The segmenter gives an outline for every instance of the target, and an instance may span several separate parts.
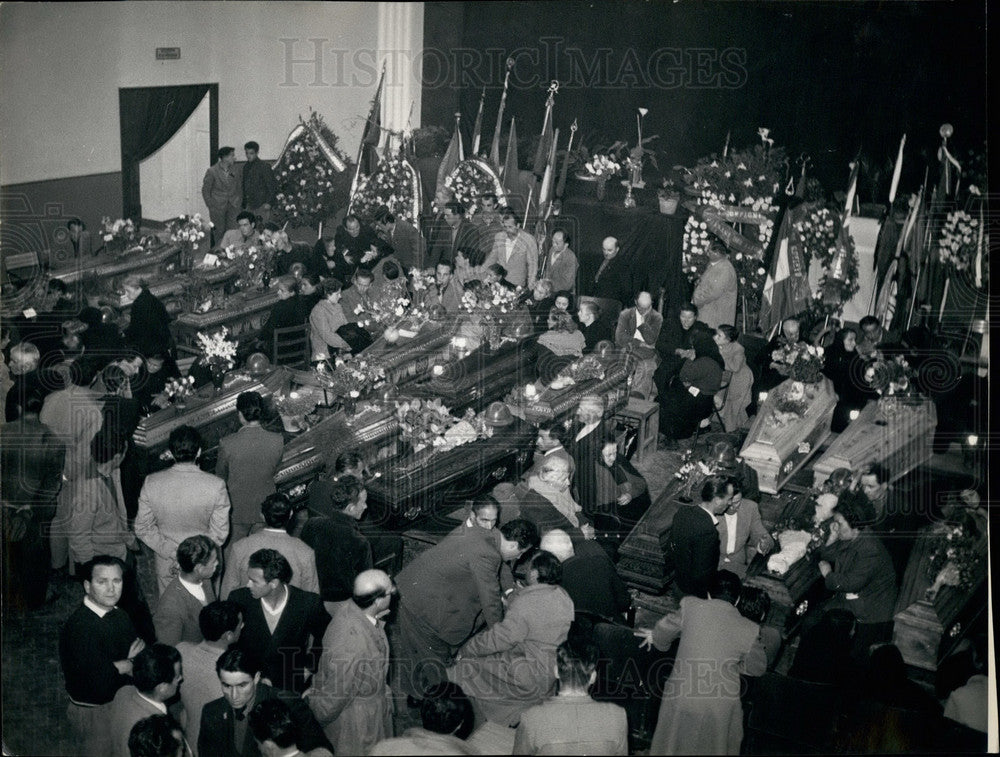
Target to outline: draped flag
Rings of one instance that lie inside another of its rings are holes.
[[[460,113],[455,113],[456,120],[453,134],[438,170],[436,190],[439,190],[445,186],[445,180],[464,159],[464,151],[460,128]]]
[[[554,133],[545,165],[543,178],[539,195],[539,216],[544,219],[547,218],[553,198],[556,180],[555,174],[556,168],[556,149],[559,132],[558,128]]]
[[[536,151],[532,171],[536,177],[541,178],[545,171],[550,150],[554,140],[553,125],[553,117],[554,95],[558,88],[557,84],[553,83],[549,90],[540,139]]]
[[[385,74],[385,65],[382,72],[369,115],[365,125],[361,142],[363,147],[359,161],[360,169],[365,175],[371,175],[379,164],[378,149],[381,137],[381,97]]]
[[[923,190],[912,198],[910,208],[897,238],[895,256],[879,282],[877,299],[874,313],[886,330],[892,330],[899,321],[897,303],[907,299],[911,288],[907,271],[910,267],[910,261],[904,254],[910,239],[914,235],[917,216],[921,207]]]
[[[502,168],[499,157],[500,134],[501,134],[504,113],[508,90],[511,71],[514,65],[514,59],[508,58],[506,62],[506,72],[501,100],[499,106],[495,127],[492,140],[489,159],[496,169]]]
[[[520,192],[519,179],[517,140],[515,120],[512,116],[502,176],[504,189],[508,196],[516,195]]]
[[[771,268],[766,278],[762,294],[759,323],[762,332],[769,338],[785,318],[799,314],[807,308],[811,297],[810,287],[801,244],[794,229],[795,222],[799,220],[799,207],[785,211],[779,231]]]
[[[477,114],[473,130],[471,146],[471,155],[477,157],[479,153],[482,124],[483,111],[485,95],[485,86],[482,91]]]

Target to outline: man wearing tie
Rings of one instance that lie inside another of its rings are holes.
[[[731,481],[718,475],[707,478],[701,492],[701,502],[697,505],[682,505],[675,514],[669,538],[675,569],[675,595],[679,597],[690,595],[706,599],[720,560],[719,516],[729,507],[732,498],[733,488]]]
[[[733,496],[730,504],[719,521],[720,550],[719,569],[732,571],[742,579],[746,576],[748,564],[756,553],[766,554],[774,547],[774,541],[763,524],[757,502],[743,498],[742,483],[734,477],[731,481],[733,488]]]
[[[524,289],[532,287],[537,277],[538,263],[538,249],[534,238],[518,226],[515,214],[507,208],[501,215],[502,231],[494,235],[493,254],[495,258],[507,271],[507,281]]]
[[[570,247],[570,238],[567,232],[560,230],[555,230],[551,238],[551,250],[543,267],[545,276],[552,281],[554,292],[567,291],[576,294],[578,263],[577,257]]]

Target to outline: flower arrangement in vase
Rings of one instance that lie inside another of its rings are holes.
[[[213,227],[212,223],[202,218],[201,214],[195,214],[191,216],[182,215],[166,224],[172,242],[180,246],[181,250],[181,268],[187,270],[193,263],[194,251],[210,232]]]
[[[212,377],[212,382],[218,392],[221,392],[224,382],[226,372],[234,368],[237,349],[237,343],[227,339],[228,329],[223,326],[220,331],[210,335],[198,332],[197,337],[201,352],[202,362],[209,367]]]
[[[597,194],[598,200],[603,200],[606,192],[607,180],[612,176],[620,172],[622,167],[611,155],[598,154],[593,156],[591,160],[586,163],[585,167],[587,174],[595,178],[597,182]]]
[[[913,384],[914,372],[904,357],[898,355],[889,360],[881,352],[876,352],[874,359],[865,367],[864,378],[871,388],[879,394],[878,406],[883,415],[887,417],[893,416],[902,404],[919,404],[920,399]]]
[[[927,563],[926,577],[933,582],[927,593],[927,598],[933,602],[942,586],[960,587],[966,590],[972,589],[985,574],[986,558],[986,543],[971,518],[966,518],[963,522],[955,524],[943,524],[939,526],[933,542],[933,550]]]
[[[777,371],[788,378],[803,384],[816,384],[822,381],[824,377],[822,372],[824,348],[817,346],[807,345],[803,343],[792,343],[774,351],[771,357]]]
[[[169,379],[164,388],[163,393],[170,402],[179,410],[183,409],[186,405],[186,399],[193,394],[195,379],[191,376],[176,378]]]
[[[134,222],[130,219],[118,219],[112,220],[109,216],[102,217],[101,235],[107,249],[111,252],[122,253],[136,240],[137,232]]]

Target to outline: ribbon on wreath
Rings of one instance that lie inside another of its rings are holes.
[[[773,219],[771,214],[743,207],[727,206],[720,208],[703,204],[685,203],[684,206],[700,221],[705,223],[709,231],[722,240],[729,250],[757,258],[762,258],[764,251],[763,246],[737,231],[731,224],[746,224],[758,227]]]

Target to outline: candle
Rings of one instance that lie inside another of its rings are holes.
[[[443,375],[444,371],[444,366],[440,365],[436,365],[432,367],[432,372],[434,376],[439,376]]]

